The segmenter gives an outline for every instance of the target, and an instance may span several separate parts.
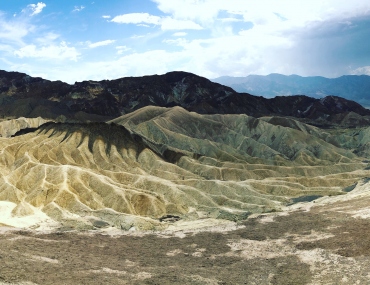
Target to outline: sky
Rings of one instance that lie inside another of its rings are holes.
[[[177,70],[191,72],[211,79],[221,76],[246,76],[250,74],[266,75],[271,73],[296,74],[303,76],[323,76],[331,78],[349,74],[370,74],[370,0],[364,0],[159,0],[45,0],[41,2],[30,0],[0,0],[0,70],[24,72],[32,76],[72,83],[76,81],[114,79],[123,77],[159,74]]]

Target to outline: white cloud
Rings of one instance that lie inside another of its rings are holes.
[[[188,29],[199,30],[203,29],[200,25],[192,21],[188,20],[179,20],[168,17],[165,18],[161,20],[161,29],[164,30],[181,30]]]
[[[15,43],[19,45],[23,43],[23,38],[35,30],[35,26],[24,21],[20,21],[16,19],[8,22],[0,18],[0,40],[7,42]]]
[[[137,34],[134,35],[129,38],[133,39],[137,39],[146,37],[146,35],[135,35]]]
[[[198,20],[202,22],[206,22],[215,18],[220,10],[223,10],[224,6],[232,5],[233,0],[224,1],[214,0],[211,1],[207,0],[202,1],[194,0],[153,0],[158,4],[158,8],[163,12],[171,15],[176,19],[194,20]],[[240,6],[245,6],[246,2],[242,0],[238,1]]]
[[[325,50],[326,56],[317,56],[324,46],[330,46],[330,39],[324,42],[308,39],[317,37],[319,31],[324,38],[328,36],[326,32],[330,33],[330,27],[333,23],[350,22],[352,18],[370,15],[370,2],[366,0],[355,0],[350,2],[342,0],[314,0],[310,1],[272,0],[249,1],[241,0],[153,0],[158,4],[158,8],[169,17],[176,20],[192,21],[211,31],[212,38],[197,41],[173,40],[166,40],[162,42],[183,47],[180,53],[189,56],[190,60],[195,65],[185,64],[191,70],[205,76],[214,77],[225,75],[244,76],[251,73],[262,74],[277,72],[288,74],[295,73],[303,75],[313,75],[313,73],[328,76],[335,72],[333,66],[324,69],[322,62],[327,62],[328,49]],[[362,69],[355,72],[364,73],[369,69]],[[336,55],[341,52],[333,50]],[[310,60],[316,56],[315,61]],[[239,21],[236,25],[232,22]],[[340,72],[346,72],[342,68]],[[244,21],[246,26],[242,27]],[[355,24],[350,26],[351,30]],[[308,59],[304,62],[302,58]],[[315,51],[310,53],[310,49]]]
[[[118,50],[129,50],[132,49],[127,47],[127,46],[116,46],[115,48]]]
[[[116,46],[118,56],[119,55],[123,54],[123,53],[128,51],[132,49],[126,46]]]
[[[103,15],[102,18],[106,19],[110,19],[112,17],[109,15]]]
[[[13,64],[10,69],[25,72],[32,76],[36,74],[43,74],[47,69],[47,76],[42,77],[51,80],[61,80],[72,84],[77,81],[92,80],[113,79],[130,76],[139,76],[165,73],[174,68],[173,65],[182,60],[177,53],[168,53],[163,50],[155,50],[143,53],[135,53],[123,56],[117,59],[109,61],[81,62],[68,64],[67,66],[54,64],[52,68],[40,65],[40,64],[31,66],[27,64]]]
[[[42,45],[47,45],[52,43],[61,36],[57,34],[52,32],[48,32],[40,37],[36,38],[35,41]]]
[[[106,41],[101,41],[93,43],[89,43],[89,45],[88,45],[90,48],[94,48],[108,45],[112,44],[116,41],[114,40],[104,40]]]
[[[192,29],[197,30],[204,29],[200,25],[192,21],[188,20],[181,20],[168,17],[161,18],[161,17],[151,15],[147,13],[131,13],[129,14],[125,14],[114,17],[111,21],[116,23],[123,24],[135,24],[141,26],[149,27],[147,24],[161,25],[161,30],[175,30]]]
[[[370,7],[370,2],[366,0],[356,0],[352,1],[342,0],[313,0],[309,1],[273,0],[245,1],[246,0],[230,0],[226,1],[222,0],[153,0],[158,4],[158,8],[163,12],[169,14],[175,19],[195,20],[204,23],[212,23],[218,16],[221,11],[225,12],[232,15],[238,15],[243,16],[245,21],[250,21],[255,24],[272,26],[277,22],[285,22],[281,19],[286,19],[285,27],[304,26],[307,22],[320,21],[341,17],[347,18],[363,14],[369,11]],[[224,20],[230,20],[229,16]],[[280,18],[276,15],[280,15]]]
[[[6,58],[1,57],[0,60],[4,62],[6,65],[10,66],[14,63],[10,61]],[[12,70],[16,70],[18,69],[14,69]]]
[[[178,37],[182,37],[187,35],[187,33],[185,32],[177,32],[175,33],[171,36]]]
[[[361,67],[360,67],[350,71],[350,74],[355,75],[370,75],[370,66],[363,66]]]
[[[8,45],[0,44],[0,51],[3,51],[9,53],[13,52],[13,50],[12,46]]]
[[[80,55],[74,47],[68,47],[65,42],[61,42],[59,45],[51,44],[53,45],[45,46],[38,47],[33,44],[27,45],[15,51],[14,55],[20,58],[38,58],[48,60],[52,59],[55,60],[70,60],[77,61],[79,55]]]
[[[72,12],[79,12],[83,10],[84,8],[85,10],[85,7],[81,5],[82,6],[74,6],[74,10],[73,8]]]
[[[44,7],[45,9],[46,5],[46,4],[42,2],[38,2],[37,4],[30,4],[29,3],[28,8],[30,8],[32,12],[31,16],[41,13]]]
[[[185,45],[189,42],[186,39],[182,38],[179,38],[175,39],[166,39],[161,42],[164,42],[165,43],[174,45],[179,46],[187,46]]]
[[[151,15],[147,13],[131,13],[129,14],[125,14],[114,17],[111,21],[112,22],[123,24],[138,24],[142,23],[158,25],[160,22],[161,17]]]
[[[275,53],[267,53],[267,58],[263,58],[259,57],[255,49],[248,53],[248,40],[240,41],[239,36],[229,38],[189,41],[185,41],[171,42],[174,44],[181,44],[183,49],[179,51],[154,50],[146,52],[136,52],[125,55],[116,60],[98,62],[80,63],[77,69],[72,69],[66,70],[59,74],[63,80],[72,82],[90,79],[95,80],[100,80],[104,78],[118,78],[126,76],[139,76],[155,74],[162,74],[174,70],[182,70],[192,72],[206,77],[213,78],[228,73],[222,73],[227,71],[229,74],[243,76],[252,71],[258,71],[261,63],[268,62],[272,60],[276,55]],[[125,46],[122,46],[122,50],[125,50]],[[59,78],[55,74],[54,78]]]
[[[177,63],[181,63],[182,57],[177,53],[169,53],[163,50],[154,50],[142,53],[134,53],[120,57],[118,60],[95,62],[86,63],[80,70],[70,71],[75,75],[71,78],[77,78],[77,80],[84,80],[88,79],[95,80],[100,80],[103,78],[119,78],[127,76],[140,76],[156,74],[162,74],[174,69]],[[95,71],[99,69],[99,73]]]
[[[222,20],[220,21],[225,23],[230,22],[241,22],[244,20],[235,18],[230,17],[232,18],[223,18],[219,19]]]

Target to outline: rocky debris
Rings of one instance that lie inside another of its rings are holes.
[[[173,215],[166,215],[160,218],[159,219],[160,222],[169,222],[173,223],[180,220],[181,218],[179,216]]]

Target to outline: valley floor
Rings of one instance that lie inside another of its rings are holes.
[[[314,202],[296,204],[279,213],[256,215],[237,225],[229,222],[206,220],[196,222],[192,225],[181,221],[171,225],[166,232],[124,232],[109,228],[98,231],[74,232],[35,232],[3,227],[0,234],[0,284],[193,284],[352,284],[369,284],[370,276],[370,186],[364,181],[351,192],[345,195],[333,197],[324,197]]]

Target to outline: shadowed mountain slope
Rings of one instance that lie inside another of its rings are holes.
[[[279,97],[268,99],[251,95],[247,93],[238,93],[228,87],[212,82],[205,78],[187,72],[170,72],[166,74],[138,77],[129,77],[112,80],[76,82],[72,85],[58,81],[53,82],[39,78],[34,78],[22,73],[0,71],[0,113],[4,118],[13,117],[36,117],[40,116],[44,118],[84,122],[89,121],[105,121],[134,111],[149,105],[164,107],[180,106],[190,111],[194,111],[201,114],[244,114],[256,117],[267,116],[289,116],[294,117],[306,123],[325,126],[341,125],[347,127],[370,124],[370,110],[365,109],[357,103],[333,96],[326,97],[319,100],[305,96],[297,96]]]

